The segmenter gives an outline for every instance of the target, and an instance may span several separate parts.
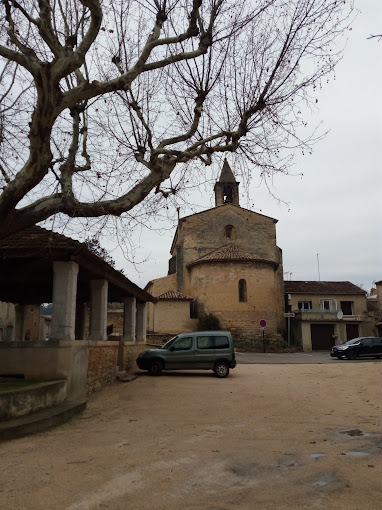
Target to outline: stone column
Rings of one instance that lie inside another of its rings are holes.
[[[53,263],[53,305],[50,340],[75,340],[75,319],[76,305],[77,279],[79,268],[77,262],[61,262],[57,261]]]
[[[90,324],[89,340],[107,340],[107,310],[108,288],[108,284],[107,280],[91,280],[91,301]]]
[[[127,297],[123,299],[124,306],[123,329],[123,340],[125,341],[136,342],[136,317],[137,313],[136,306],[136,297]]]
[[[22,305],[16,305],[15,308],[15,341],[19,342],[24,340],[25,330],[25,323],[24,319],[25,307]]]
[[[144,302],[138,302],[137,305],[137,334],[136,338],[137,342],[146,342],[146,319],[147,321],[146,312],[146,303]]]

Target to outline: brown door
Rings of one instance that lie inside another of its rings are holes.
[[[347,340],[350,340],[359,337],[359,333],[358,324],[346,324],[346,334]]]
[[[329,324],[311,324],[311,330],[312,350],[327,350],[331,348],[335,343],[333,339],[334,330],[334,326]]]

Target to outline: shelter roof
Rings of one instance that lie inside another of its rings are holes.
[[[109,284],[108,301],[122,302],[124,297],[134,296],[139,301],[148,301],[157,302],[154,298],[135,284],[97,255],[89,250],[85,244],[57,233],[36,226],[29,228],[0,240],[0,300],[21,303],[34,303],[51,302],[52,298],[53,278],[53,261],[73,261],[79,263],[79,271],[77,283],[79,299],[83,302],[90,300],[90,280],[97,279],[106,279]]]
[[[196,260],[187,265],[187,269],[193,267],[193,266],[205,263],[244,262],[252,262],[263,263],[272,265],[276,270],[279,265],[277,262],[261,258],[251,253],[245,251],[239,248],[232,244],[230,244],[219,248]]]
[[[366,291],[359,287],[348,281],[284,281],[284,289],[285,293],[296,294],[309,294],[328,295],[332,294],[365,295]]]

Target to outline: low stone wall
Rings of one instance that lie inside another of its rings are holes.
[[[117,342],[92,342],[88,341],[88,366],[86,382],[86,394],[88,395],[103,388],[105,386],[115,381],[116,376],[118,349],[119,343]]]
[[[169,340],[175,336],[172,334],[164,334],[148,333],[146,336],[146,343],[150,346],[160,346],[167,342]]]
[[[235,348],[241,350],[251,352],[263,352],[264,348],[266,352],[282,352],[291,350],[283,336],[277,333],[271,333],[265,332],[263,341],[262,331],[251,334],[237,328],[232,333]],[[292,351],[296,347],[292,346]]]
[[[51,407],[64,401],[66,397],[66,380],[61,381],[55,381],[37,384],[33,386],[5,391],[0,392],[0,421],[30,414],[42,409]]]
[[[124,342],[123,349],[123,356],[119,355],[119,360],[123,359],[122,363],[123,363],[122,367],[119,368],[128,371],[132,371],[137,370],[136,359],[140,353],[149,347],[148,345],[144,343]]]
[[[39,380],[43,379],[47,381],[66,379],[66,400],[77,400],[85,397],[86,378],[86,374],[88,363],[87,357],[88,353],[88,342],[78,341],[50,341],[46,342],[18,342],[2,343],[0,346],[0,375],[21,375],[27,380]]]

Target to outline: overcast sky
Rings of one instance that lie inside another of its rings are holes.
[[[300,280],[319,280],[318,262],[321,280],[348,280],[370,291],[373,281],[382,280],[382,41],[375,39],[367,40],[368,35],[382,33],[382,0],[359,0],[356,4],[362,9],[353,25],[343,59],[336,69],[336,79],[325,86],[319,96],[319,110],[316,116],[316,124],[322,119],[324,128],[331,130],[325,139],[316,145],[312,156],[298,156],[292,173],[304,176],[279,176],[274,179],[273,194],[288,205],[271,197],[264,185],[256,188],[256,179],[252,191],[253,210],[277,219],[277,244],[282,249],[285,279]],[[126,276],[143,288],[149,280],[167,275],[169,253],[176,225],[166,224],[167,230],[160,233],[148,230],[134,241],[140,245],[136,252],[136,261],[147,259],[135,268],[124,260],[116,251],[112,252],[118,268],[124,268]],[[199,204],[198,212],[213,207],[213,191],[212,186],[209,192],[203,190],[193,199]],[[235,168],[234,156],[229,156],[230,167]]]

